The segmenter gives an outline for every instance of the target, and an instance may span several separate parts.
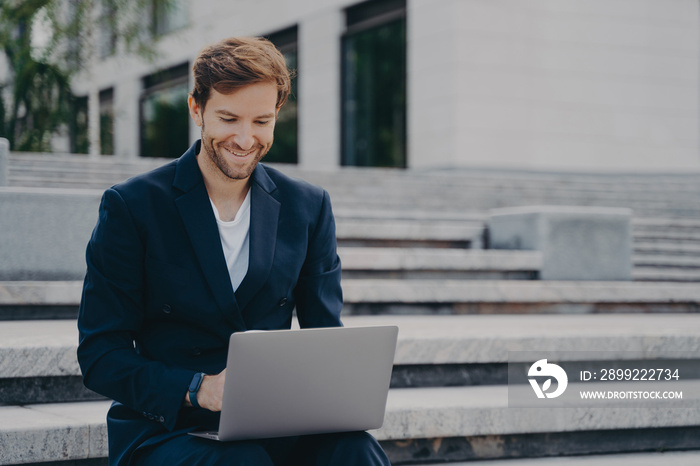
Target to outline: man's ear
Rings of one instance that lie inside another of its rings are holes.
[[[190,115],[196,126],[201,127],[203,118],[202,116],[203,112],[202,109],[191,94],[188,97],[188,103],[189,111]]]

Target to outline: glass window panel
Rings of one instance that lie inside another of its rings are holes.
[[[355,166],[406,167],[406,29],[405,16],[386,23],[347,34],[343,39],[343,127],[342,164]]]
[[[291,93],[286,103],[280,111],[275,125],[274,140],[273,145],[263,161],[274,163],[285,163],[296,164],[298,161],[298,112],[296,92],[297,92],[297,79],[296,76],[292,78],[291,87]],[[297,50],[296,48],[283,51],[289,69],[295,70],[297,66]]]
[[[176,158],[183,154],[189,147],[189,119],[187,103],[188,90],[188,84],[186,80],[181,80],[161,85],[156,89],[148,91],[141,100],[141,157],[159,157]]]
[[[88,122],[87,97],[75,97],[73,101],[73,107],[72,118],[70,122],[70,150],[72,153],[87,154],[89,146],[88,137]]]
[[[298,118],[297,95],[297,77],[294,73],[291,83],[291,93],[286,103],[279,112],[275,126],[274,143],[264,160],[264,162],[297,164],[298,160]],[[289,69],[296,71],[298,58],[298,26],[293,26],[266,36],[284,55]]]
[[[114,155],[114,120],[113,87],[100,92],[100,135],[101,155]]]

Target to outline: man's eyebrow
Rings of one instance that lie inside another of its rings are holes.
[[[217,114],[224,115],[237,118],[239,117],[238,115],[234,113],[224,109],[219,109],[214,111]],[[266,119],[273,118],[275,117],[275,113],[270,113],[262,115],[256,117],[256,119]]]

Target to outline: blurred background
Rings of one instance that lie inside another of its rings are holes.
[[[284,53],[297,75],[292,99],[279,120],[276,147],[268,160],[313,168],[356,166],[424,168],[488,167],[641,172],[682,172],[700,169],[698,141],[698,3],[692,0],[547,1],[543,0],[376,0],[362,3],[338,0],[256,1],[112,0],[81,2],[45,1],[3,2],[4,60],[0,65],[4,115],[0,135],[10,140],[12,150],[88,153],[88,101],[95,92],[99,117],[99,153],[125,159],[148,157],[178,157],[198,136],[185,111],[193,60],[204,45],[234,35],[268,36]]]
[[[2,1],[0,13],[0,464],[106,465],[105,400],[83,388],[75,356],[77,337],[75,322],[85,267],[83,251],[94,226],[103,189],[178,157],[200,136],[187,111],[192,62],[204,46],[229,36],[265,36],[278,46],[295,72],[292,96],[278,117],[274,146],[264,161],[286,173],[324,187],[332,197],[343,269],[345,325],[397,324],[401,327],[384,428],[374,432],[395,464],[482,462],[489,465],[615,465],[700,464],[700,369],[700,342],[700,0],[108,0]],[[627,408],[596,403],[572,408],[525,408],[508,406],[508,364],[526,371],[535,360],[522,359],[527,351],[566,365],[609,368],[684,367],[680,377],[686,386],[682,403]]]

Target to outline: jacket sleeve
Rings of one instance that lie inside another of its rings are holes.
[[[335,223],[328,194],[324,189],[319,215],[309,239],[307,254],[294,292],[298,319],[301,328],[320,327],[333,327],[342,326],[340,316],[343,302],[341,284],[341,264],[337,253]]]
[[[135,337],[140,331],[144,322],[144,297],[143,280],[144,244],[127,205],[116,190],[108,189],[103,196],[99,211],[98,221],[87,247],[86,255],[87,267],[78,319],[79,338],[78,357],[85,385],[92,390],[119,402],[172,430],[175,425],[189,382],[194,375],[193,371],[169,367],[160,362],[149,360],[137,353]]]

